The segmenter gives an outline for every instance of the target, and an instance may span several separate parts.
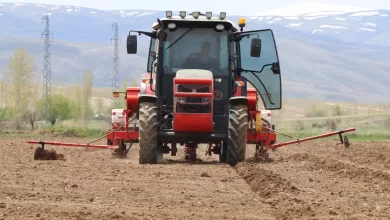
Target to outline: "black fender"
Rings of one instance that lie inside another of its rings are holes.
[[[248,119],[249,122],[250,118],[250,112],[248,106],[248,98],[245,96],[234,96],[236,97],[231,97],[229,100],[229,105],[243,105],[247,106],[247,107],[248,113],[247,111]]]
[[[139,119],[139,104],[142,102],[152,102],[157,103],[158,98],[157,97],[156,95],[142,94],[139,95],[138,106],[136,116],[137,119]]]

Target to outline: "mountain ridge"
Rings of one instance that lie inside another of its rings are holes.
[[[363,16],[357,21],[356,16],[348,17],[349,12],[345,14],[345,21],[351,21],[348,29],[344,29],[344,33],[335,34],[325,30],[327,26],[322,26],[324,34],[311,33],[327,21],[337,22],[344,21],[335,19],[343,15],[332,15],[310,19],[304,16],[292,19],[272,16],[254,17],[247,17],[247,30],[271,28],[275,34],[281,62],[284,96],[307,98],[322,98],[343,101],[389,101],[390,67],[390,41],[390,31],[383,30],[382,25],[388,24],[388,17],[382,15],[386,13],[390,14],[388,10],[372,10],[380,12]],[[7,60],[12,54],[14,48],[23,47],[27,48],[35,58],[38,72],[41,68],[43,57],[43,41],[41,37],[44,27],[42,20],[42,15],[51,11],[50,18],[51,29],[54,34],[52,41],[52,75],[53,83],[76,83],[84,69],[91,69],[95,76],[95,86],[104,87],[111,87],[113,48],[111,41],[113,35],[112,26],[114,22],[118,23],[121,41],[119,46],[120,56],[120,68],[121,80],[126,76],[130,78],[139,77],[146,69],[148,38],[140,36],[139,41],[139,53],[135,55],[127,55],[125,51],[125,40],[129,30],[151,30],[152,23],[159,17],[165,17],[165,11],[143,10],[112,10],[99,15],[97,9],[70,6],[37,5],[32,3],[28,5],[17,5],[13,3],[3,4],[0,8],[0,25],[2,29],[0,37],[0,67],[5,67]],[[356,31],[361,22],[375,24],[376,31],[369,35],[361,34]],[[299,26],[291,26],[291,21],[298,22],[308,22]],[[239,16],[228,16],[229,20],[238,20]],[[334,23],[329,25],[338,26]]]

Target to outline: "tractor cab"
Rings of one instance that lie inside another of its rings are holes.
[[[226,19],[226,13],[222,12],[216,17],[210,12],[205,13],[195,12],[187,15],[185,11],[181,11],[178,16],[173,16],[172,11],[166,11],[166,18],[160,18],[152,25],[153,31],[129,31],[150,37],[149,55],[147,65],[147,77],[142,80],[138,102],[138,109],[129,109],[137,112],[137,117],[140,121],[140,126],[143,117],[149,117],[150,113],[144,113],[151,109],[150,104],[156,106],[156,127],[158,147],[162,143],[182,143],[194,146],[200,143],[214,143],[218,145],[221,141],[225,143],[230,135],[230,118],[235,117],[243,118],[237,114],[246,115],[247,121],[252,120],[257,109],[257,95],[249,97],[248,82],[252,85],[260,96],[267,110],[281,109],[281,81],[279,63],[276,47],[272,30],[263,30],[243,32],[246,22],[244,18],[240,18],[238,26],[231,21]],[[127,54],[137,54],[137,34],[130,34],[127,39]],[[235,106],[246,110],[233,110]],[[248,122],[243,122],[245,126],[249,127]],[[233,143],[234,145],[247,143]],[[240,141],[246,140],[239,137]]]
[[[226,111],[229,99],[236,94],[246,95],[246,82],[252,84],[260,95],[267,110],[281,109],[281,82],[279,61],[272,29],[243,32],[246,23],[244,18],[239,19],[239,26],[226,19],[226,13],[222,12],[218,17],[214,17],[210,11],[205,14],[196,11],[186,16],[186,11],[181,11],[178,16],[173,16],[172,11],[167,11],[165,18],[158,19],[152,26],[154,31],[150,32],[137,31],[140,34],[144,34],[150,37],[150,44],[147,70],[155,86],[151,90],[168,105],[173,105],[173,79],[178,71],[183,69],[202,70],[207,70],[212,73],[214,81],[215,104],[214,113],[224,115]],[[128,35],[127,52],[132,55],[137,52],[137,35]],[[235,81],[245,81],[244,85],[239,84]],[[192,74],[196,76],[196,71]]]

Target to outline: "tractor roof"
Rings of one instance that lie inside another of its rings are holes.
[[[232,31],[236,32],[237,30],[238,32],[239,28],[235,23],[231,21],[226,19],[222,19],[218,17],[212,17],[209,19],[204,15],[201,14],[198,18],[194,18],[193,16],[187,16],[183,18],[182,18],[179,16],[173,16],[170,18],[163,18],[159,19],[163,22],[166,21],[181,21],[200,22],[213,22],[228,23],[232,25]],[[159,28],[159,24],[158,22],[154,22],[152,27],[155,31],[156,30]]]

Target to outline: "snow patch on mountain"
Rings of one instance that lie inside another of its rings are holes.
[[[348,15],[354,17],[367,16],[372,16],[381,14],[377,11],[365,11],[361,12],[355,13]]]
[[[323,16],[338,15],[344,14],[347,12],[343,11],[321,11],[317,12],[309,13],[305,14],[302,14],[302,16]]]
[[[286,26],[288,27],[297,27],[301,26],[302,23],[290,23],[290,24]]]
[[[156,12],[145,12],[143,13],[136,16],[144,16],[153,14]]]
[[[139,13],[137,12],[130,12],[125,14],[128,16],[131,16],[136,15]]]
[[[323,32],[325,30],[320,29],[316,29],[312,31],[312,35],[313,34],[317,32]]]
[[[366,28],[358,28],[358,30],[365,31],[375,32],[377,30]]]
[[[362,23],[362,25],[367,26],[375,27],[378,26],[374,23],[368,22],[364,23]]]
[[[283,19],[280,18],[276,18],[272,20],[267,22],[268,23],[274,23],[275,21],[279,21]]]
[[[321,16],[317,16],[303,17],[303,19],[310,20],[314,20],[315,19],[327,17],[328,16],[323,16],[325,15]]]
[[[325,25],[321,25],[318,27],[323,28],[329,28],[334,29],[332,28],[341,29],[348,29],[348,28],[343,26],[339,26]]]
[[[286,16],[296,16],[313,13],[323,13],[320,15],[329,15],[329,13],[333,13],[334,14],[361,11],[372,10],[374,9],[368,8],[364,8],[347,6],[335,5],[323,3],[308,1],[306,2],[300,2],[296,4],[288,5],[285,7],[279,8],[275,10],[271,10],[266,12],[262,12],[257,14],[259,16],[273,15]],[[319,15],[321,14],[316,14]]]
[[[300,17],[292,16],[286,16],[288,17],[283,17],[284,19],[293,20],[298,20],[299,18]]]

